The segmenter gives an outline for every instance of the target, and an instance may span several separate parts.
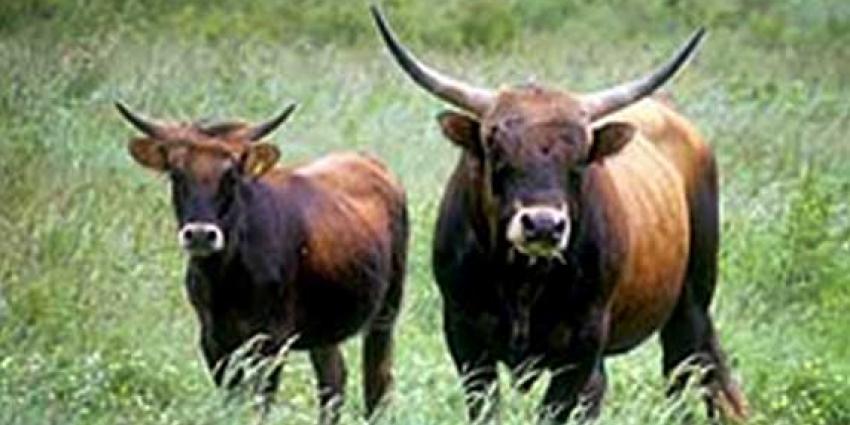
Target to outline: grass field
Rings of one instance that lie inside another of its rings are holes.
[[[118,98],[151,115],[173,119],[238,117],[260,120],[292,100],[301,104],[294,118],[275,137],[288,164],[340,149],[361,149],[379,154],[407,185],[414,228],[406,302],[398,331],[395,398],[380,424],[455,424],[463,422],[462,395],[442,339],[439,298],[430,271],[430,241],[438,198],[458,152],[440,137],[434,117],[445,106],[419,91],[393,65],[369,26],[366,3],[233,1],[109,1],[11,0],[0,5],[0,320],[0,424],[246,424],[254,414],[244,404],[230,403],[211,384],[197,347],[196,321],[182,289],[183,258],[177,247],[166,179],[136,167],[125,150],[132,132],[111,107]],[[472,81],[493,86],[532,79],[565,88],[588,91],[636,75],[663,58],[701,22],[712,31],[699,57],[669,89],[716,149],[722,175],[722,274],[714,309],[722,340],[754,409],[753,424],[850,425],[850,139],[850,4],[842,0],[792,1],[616,1],[604,4],[581,1],[445,1],[438,7],[424,1],[385,1],[385,8],[399,31],[427,61]],[[653,341],[610,364],[612,384],[600,424],[680,424],[682,408],[664,401],[658,345]],[[283,383],[269,423],[306,424],[314,422],[313,376],[303,354],[294,354],[287,362]],[[346,350],[350,374],[344,423],[360,423],[359,341],[350,341]],[[543,386],[539,383],[528,398],[505,390],[504,424],[529,424]],[[693,393],[683,410],[702,410]]]

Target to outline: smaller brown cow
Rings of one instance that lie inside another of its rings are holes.
[[[173,208],[178,222],[177,240],[188,256],[185,286],[201,326],[200,341],[204,357],[217,385],[230,385],[221,366],[235,350],[257,335],[265,336],[259,349],[262,356],[274,357],[291,340],[293,349],[308,350],[317,378],[322,423],[336,423],[344,392],[346,371],[339,343],[364,330],[363,369],[366,412],[371,417],[391,384],[393,330],[402,297],[408,234],[406,203],[403,188],[381,163],[371,157],[354,153],[333,154],[299,167],[276,166],[280,153],[274,145],[260,141],[288,118],[294,105],[267,122],[252,126],[237,121],[210,125],[194,123],[163,124],[151,122],[117,102],[118,112],[145,135],[131,140],[128,148],[134,160],[144,167],[167,174],[171,182]],[[278,385],[280,366],[276,366],[260,389],[267,401]]]

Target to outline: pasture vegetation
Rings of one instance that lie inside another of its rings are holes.
[[[406,301],[398,332],[395,397],[379,424],[453,424],[463,422],[462,394],[442,339],[440,301],[430,273],[430,240],[439,194],[458,153],[440,135],[433,117],[444,107],[403,78],[370,28],[365,2],[319,1],[8,0],[0,6],[0,424],[220,424],[249,421],[253,413],[244,403],[223,404],[224,396],[213,388],[197,346],[196,321],[182,289],[183,258],[176,245],[166,180],[133,164],[125,148],[132,131],[111,107],[117,97],[152,115],[170,118],[264,118],[291,100],[302,104],[294,118],[274,136],[290,165],[336,149],[361,149],[379,154],[408,186],[413,228]],[[472,81],[494,85],[535,79],[564,88],[589,91],[637,74],[660,60],[698,24],[707,23],[712,33],[696,61],[669,87],[676,100],[716,148],[722,174],[723,232],[721,279],[714,309],[721,338],[753,407],[753,424],[850,424],[850,154],[850,4],[842,0],[663,1],[485,0],[439,2],[386,0],[383,6],[401,34],[427,61]],[[658,347],[653,341],[610,364],[612,383],[600,424],[679,424],[685,411],[703,411],[695,392],[680,404],[664,402]],[[314,391],[309,364],[301,354],[290,356],[270,423],[305,424],[314,422]],[[350,342],[346,351],[350,373],[344,423],[361,423],[359,341]],[[543,386],[539,382],[529,398],[504,390],[503,423],[529,424]]]

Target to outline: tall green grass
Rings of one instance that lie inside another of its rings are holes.
[[[441,336],[440,300],[430,274],[430,240],[439,194],[458,153],[438,133],[433,116],[445,107],[412,86],[392,65],[369,25],[364,2],[163,1],[4,1],[0,7],[0,390],[0,424],[219,424],[249,421],[255,413],[245,404],[229,402],[211,384],[196,345],[196,322],[182,291],[183,258],[175,247],[166,180],[134,166],[125,149],[132,132],[111,108],[116,97],[151,115],[168,118],[229,117],[261,119],[291,100],[302,104],[293,120],[275,135],[286,163],[298,163],[337,149],[361,149],[379,154],[408,186],[413,225],[407,297],[398,330],[395,398],[381,422],[398,424],[461,423],[463,398]],[[847,3],[836,0],[809,2],[626,2],[451,0],[437,7],[426,1],[385,1],[384,6],[400,33],[432,64],[482,85],[521,82],[529,78],[574,90],[593,89],[633,76],[665,56],[698,24],[709,23],[712,35],[697,60],[669,89],[717,150],[723,182],[723,234],[721,282],[714,309],[723,342],[752,403],[755,424],[850,424],[850,261],[850,160],[850,92]],[[694,391],[680,406],[664,401],[657,344],[653,342],[611,363],[612,384],[601,421],[617,425],[679,423],[684,410],[702,411]],[[313,423],[313,376],[303,355],[290,355],[270,423]],[[543,388],[539,382],[528,398],[505,390],[503,423],[528,424]],[[351,341],[346,351],[351,373],[345,423],[360,423],[359,341]]]

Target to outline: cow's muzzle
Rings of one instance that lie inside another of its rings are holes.
[[[521,253],[534,258],[538,257],[562,259],[562,254],[568,243],[571,229],[568,211],[566,204],[562,204],[558,207],[548,206],[527,206],[517,205],[516,210],[509,223],[507,231],[507,238],[514,248]]]
[[[197,257],[204,257],[223,250],[225,244],[223,231],[216,225],[211,223],[193,222],[184,225],[178,232],[178,240],[180,245],[190,256]]]

